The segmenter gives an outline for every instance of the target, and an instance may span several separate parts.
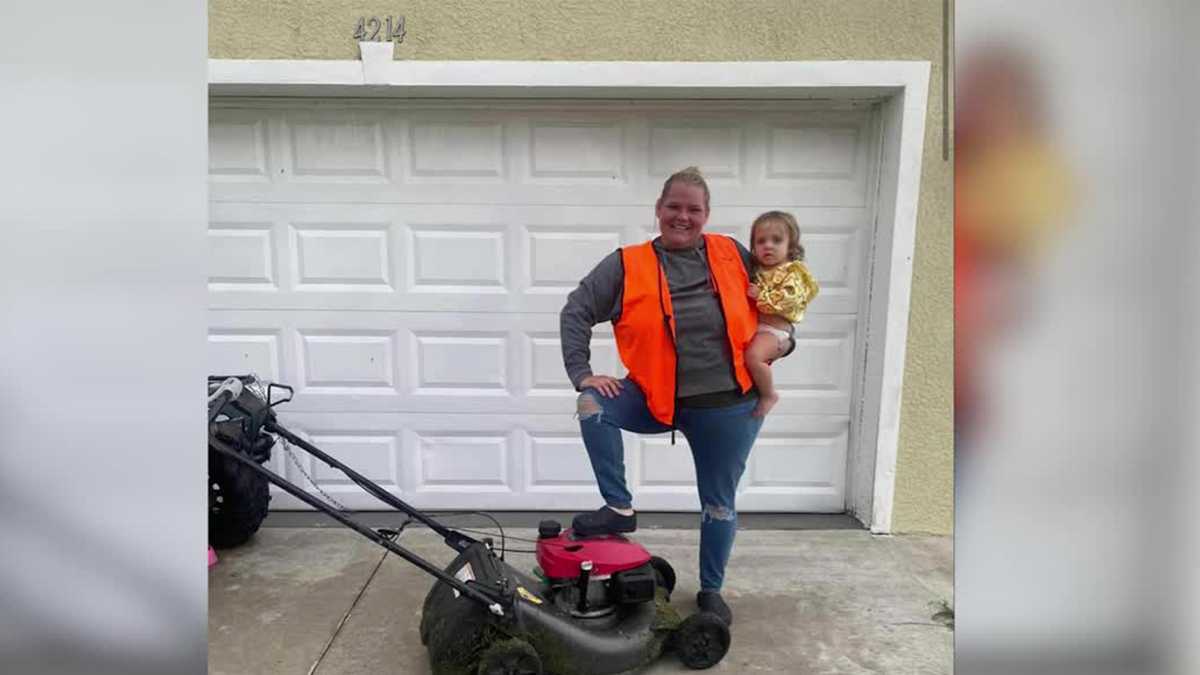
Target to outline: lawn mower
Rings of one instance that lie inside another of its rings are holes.
[[[443,524],[395,496],[281,425],[272,409],[293,397],[290,386],[259,382],[253,376],[209,377],[209,438],[210,524],[215,521],[229,540],[249,537],[261,522],[266,504],[262,487],[269,482],[433,576],[437,580],[425,598],[419,631],[435,675],[610,675],[646,665],[671,650],[691,669],[711,668],[725,656],[730,643],[729,627],[713,613],[700,612],[683,619],[669,602],[676,575],[669,564],[629,538],[617,534],[583,537],[549,519],[539,524],[535,550],[538,568],[527,574],[508,564],[490,536],[477,540]],[[263,466],[278,438],[338,470],[371,495],[438,534],[457,555],[444,570],[396,543],[395,533],[370,528]]]

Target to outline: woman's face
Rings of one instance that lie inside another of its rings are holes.
[[[655,212],[659,223],[663,246],[669,249],[684,249],[696,247],[702,235],[702,229],[707,221],[709,210],[705,203],[705,195],[702,187],[678,182],[671,184],[665,196],[658,201]]]

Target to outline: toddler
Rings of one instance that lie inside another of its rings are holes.
[[[795,323],[801,320],[808,304],[818,293],[819,287],[802,261],[804,257],[797,220],[790,214],[780,211],[769,211],[757,217],[753,223],[750,235],[750,249],[755,265],[754,281],[747,292],[756,301],[759,322],[757,332],[745,352],[746,365],[759,393],[760,399],[752,414],[757,417],[766,415],[778,402],[779,396],[774,386],[770,363],[787,352],[792,343]]]

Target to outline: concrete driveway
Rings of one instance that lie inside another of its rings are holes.
[[[916,673],[932,675],[952,672],[952,619],[946,609],[952,602],[952,541],[946,537],[878,537],[859,529],[742,529],[729,566],[725,595],[735,615],[730,652],[712,673]],[[428,674],[430,664],[417,632],[423,599],[433,581],[427,574],[341,526],[291,527],[269,526],[240,548],[220,552],[220,562],[209,571],[209,672],[220,675],[317,674]],[[698,529],[648,527],[635,535],[648,549],[672,562],[680,578],[672,600],[685,615],[696,610]],[[452,551],[427,529],[411,527],[404,531],[399,543],[441,565],[451,562]],[[640,672],[655,675],[691,672],[670,655]],[[528,571],[536,565],[532,554],[509,553],[508,562]],[[509,537],[535,538],[535,528],[505,528]],[[533,544],[509,541],[509,548],[529,549]]]

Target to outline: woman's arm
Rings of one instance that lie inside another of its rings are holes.
[[[581,390],[583,380],[593,375],[590,364],[590,343],[593,326],[601,322],[617,320],[620,312],[624,273],[620,249],[607,256],[580,282],[579,286],[568,295],[567,301],[560,313],[560,339],[564,364],[568,377],[576,390]]]

